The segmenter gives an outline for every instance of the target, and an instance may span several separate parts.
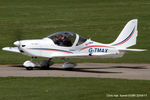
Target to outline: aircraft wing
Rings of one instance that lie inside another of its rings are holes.
[[[20,53],[19,49],[17,48],[19,47],[6,47],[2,48],[2,50],[11,52]]]
[[[75,54],[63,54],[63,55],[58,53],[54,53],[50,56],[52,56],[52,58],[63,57],[83,57],[88,56],[90,55],[85,53]]]
[[[87,57],[91,56],[87,53],[81,53],[67,54],[63,54],[63,55],[58,53],[54,53],[50,56],[53,58],[61,57],[64,58],[62,57],[66,58],[65,57],[69,58],[80,57]],[[110,55],[108,54],[104,54],[98,53],[100,54],[94,53],[90,55],[93,56],[99,56]]]

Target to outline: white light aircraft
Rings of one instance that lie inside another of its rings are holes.
[[[71,58],[115,58],[122,57],[126,52],[131,51],[146,51],[143,49],[129,49],[127,48],[136,44],[136,39],[138,34],[137,25],[137,19],[133,19],[126,24],[124,28],[121,32],[117,39],[113,42],[109,44],[105,44],[96,42],[89,39],[87,39],[77,34],[70,32],[57,32],[46,37],[42,39],[28,40],[22,40],[14,42],[14,45],[18,46],[16,47],[5,47],[1,49],[3,50],[18,53],[20,53],[29,56],[33,58],[41,57],[48,58],[48,60],[40,61],[40,63],[38,64],[35,62],[31,60],[25,61],[23,65],[24,65],[27,70],[31,70],[38,65],[42,66],[40,67],[43,68],[48,68],[54,63],[50,60],[53,58],[64,58],[62,59]],[[72,68],[76,66],[76,64],[74,63],[69,62],[65,62],[63,65],[64,68]]]

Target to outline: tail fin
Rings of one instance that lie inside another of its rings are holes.
[[[117,39],[112,43],[109,45],[114,46],[116,46],[120,48],[126,48],[132,46],[136,44],[136,40],[138,32],[137,29],[137,24],[138,20],[136,19],[132,19],[134,20],[131,20],[126,24],[124,28],[121,32]]]

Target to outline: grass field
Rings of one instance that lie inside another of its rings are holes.
[[[21,39],[35,39],[42,38],[52,33],[60,31],[68,31],[75,32],[87,38],[91,38],[93,40],[104,43],[109,43],[114,41],[117,37],[124,26],[129,20],[136,18],[139,20],[138,31],[139,29],[139,35],[137,41],[137,45],[132,48],[137,48],[150,49],[150,38],[149,40],[150,32],[150,15],[149,11],[150,7],[150,0],[12,0],[0,0],[0,48],[7,46],[13,46],[13,42],[16,41],[17,34],[20,33]],[[150,63],[150,51],[144,52],[138,52],[136,53],[132,52],[126,55],[122,58],[116,59],[105,59],[83,60],[75,60],[75,62],[107,62],[107,63],[111,62],[132,63]],[[26,60],[31,58],[23,56],[17,54],[11,53],[0,50],[0,64],[8,64],[22,63]],[[54,60],[57,62],[62,62],[59,60]]]
[[[150,98],[150,94],[149,87],[150,81],[139,80],[135,80],[115,79],[109,79],[89,78],[28,78],[20,77],[16,78],[12,77],[7,77],[9,78],[0,78],[0,100],[132,100],[149,100]],[[146,96],[140,97],[106,97],[109,95],[126,95],[133,94],[137,95],[138,94],[144,95]]]

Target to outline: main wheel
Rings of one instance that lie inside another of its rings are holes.
[[[52,61],[44,60],[42,61],[40,61],[40,65],[41,69],[49,69],[49,67],[54,63]]]
[[[26,67],[26,70],[33,70],[33,67]]]
[[[70,62],[66,62],[63,64],[63,68],[68,69],[72,69],[78,64]]]

